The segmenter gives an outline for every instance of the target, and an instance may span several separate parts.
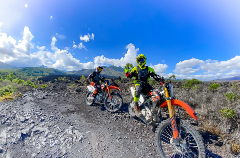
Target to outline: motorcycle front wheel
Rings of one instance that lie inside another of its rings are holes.
[[[89,98],[92,96],[92,92],[88,92],[86,96],[86,104],[90,106],[94,103],[94,100]]]
[[[157,149],[157,153],[163,158],[170,158],[174,157],[178,158],[182,157],[191,158],[205,158],[205,149],[203,141],[201,136],[191,125],[186,122],[182,120],[180,120],[180,124],[181,128],[179,131],[180,145],[177,145],[173,144],[173,134],[171,122],[170,118],[161,123],[157,128],[155,134],[155,144]]]
[[[123,101],[121,95],[118,93],[111,93],[111,100],[108,94],[107,97],[106,97],[104,106],[107,110],[111,112],[115,112],[119,110],[120,110],[120,109],[122,106]]]

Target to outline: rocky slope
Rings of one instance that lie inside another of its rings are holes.
[[[124,101],[124,107],[119,113],[111,113],[105,110],[101,105],[97,104],[93,106],[87,106],[85,103],[86,87],[81,84],[74,81],[61,81],[54,83],[48,83],[47,89],[33,89],[24,93],[23,96],[14,100],[0,103],[0,157],[24,157],[78,157],[83,158],[88,157],[134,157],[158,157],[155,150],[154,143],[154,127],[145,125],[137,119],[130,118],[125,107],[129,101],[129,96],[128,85],[121,83],[117,83],[122,90],[121,94]],[[184,101],[194,108],[199,114],[199,124],[194,126],[201,132],[206,145],[208,157],[238,157],[230,152],[228,141],[224,142],[219,136],[206,132],[207,128],[204,121],[209,120],[221,119],[219,114],[215,115],[215,111],[209,107],[217,108],[224,105],[224,99],[215,102],[205,99],[209,95],[203,96],[205,90],[204,85],[199,89],[198,93],[181,89],[179,84],[174,85],[177,98]],[[228,130],[230,139],[234,131],[237,138],[236,132],[239,128],[232,130]],[[221,125],[212,123],[213,125],[221,129]],[[225,89],[223,87],[223,92],[228,91],[230,86]],[[216,100],[214,95],[210,95],[212,100]],[[232,106],[238,106],[236,103],[231,103]],[[209,119],[209,113],[214,117]],[[78,86],[70,87],[74,83]],[[209,106],[205,105],[208,100]],[[183,119],[190,119],[187,116]]]

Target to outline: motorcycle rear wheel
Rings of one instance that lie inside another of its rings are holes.
[[[170,117],[169,119],[163,121],[157,128],[155,134],[155,144],[157,149],[157,153],[163,158],[178,157],[205,158],[205,149],[202,137],[201,136],[198,131],[195,130],[191,125],[186,122],[182,120],[180,120],[181,131],[179,129],[180,146],[177,146],[172,143],[173,139],[173,135]]]
[[[122,107],[123,101],[121,95],[118,93],[116,93],[112,92],[111,95],[112,99],[111,97],[111,100],[108,94],[106,98],[105,97],[105,102],[104,107],[110,112],[117,112]]]
[[[88,92],[86,96],[86,104],[90,106],[94,103],[94,100],[90,99],[90,98],[92,94],[92,92]]]

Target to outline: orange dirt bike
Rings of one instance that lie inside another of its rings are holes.
[[[121,95],[119,93],[111,92],[112,89],[115,89],[119,91],[121,90],[118,87],[114,86],[110,86],[110,84],[109,80],[106,80],[105,84],[98,85],[102,87],[101,88],[94,99],[93,100],[92,95],[95,90],[95,88],[93,84],[88,85],[87,88],[90,91],[87,93],[86,100],[86,104],[91,106],[95,101],[100,102],[98,103],[103,103],[104,101],[104,106],[107,110],[111,112],[115,112],[119,110],[122,106],[123,102]]]
[[[155,140],[156,150],[159,155],[163,158],[174,158],[178,157],[189,158],[205,158],[205,147],[201,136],[198,131],[197,131],[189,124],[185,121],[180,119],[180,115],[176,116],[175,106],[179,106],[186,110],[188,114],[192,117],[197,120],[196,114],[191,107],[182,101],[176,99],[174,94],[173,87],[170,82],[165,81],[164,83],[160,83],[163,85],[164,89],[163,91],[157,90],[159,89],[154,89],[147,94],[141,93],[140,97],[139,102],[140,109],[143,116],[139,118],[145,123],[157,126],[155,133]],[[134,106],[132,103],[134,95],[134,87],[131,87],[132,98],[128,108],[130,114],[133,118],[135,115],[134,110]],[[162,120],[162,114],[161,109],[168,106],[169,118],[163,121]],[[152,95],[157,92],[161,100],[157,104],[154,111],[153,108],[154,108],[152,103],[156,95]]]

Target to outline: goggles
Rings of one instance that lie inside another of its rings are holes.
[[[138,61],[138,62],[142,62],[140,63],[144,62],[144,59],[143,58],[139,58]]]

